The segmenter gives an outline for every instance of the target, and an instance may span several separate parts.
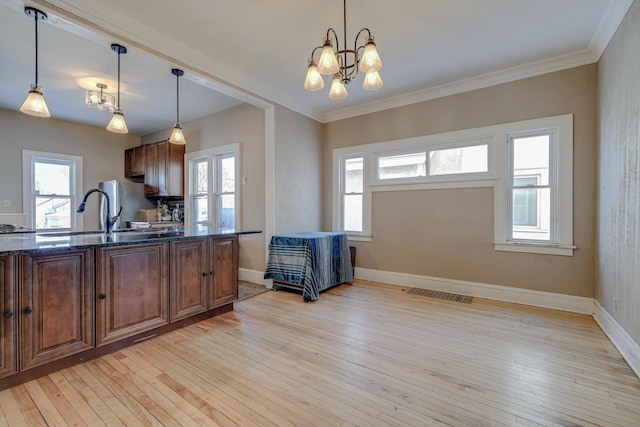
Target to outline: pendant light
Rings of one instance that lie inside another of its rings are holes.
[[[174,68],[171,71],[172,74],[176,76],[176,120],[174,128],[168,142],[180,145],[185,145],[186,143],[179,117],[179,77],[184,76],[184,71],[179,69]]]
[[[24,10],[26,15],[34,18],[35,24],[35,83],[31,84],[31,87],[27,97],[19,110],[23,113],[37,117],[50,117],[50,113],[43,96],[42,88],[38,84],[38,20],[47,20],[47,16],[44,12],[32,7],[25,7]]]
[[[117,133],[129,133],[124,119],[124,115],[120,107],[120,55],[128,53],[126,47],[122,46],[118,44],[111,44],[111,49],[118,54],[118,63],[117,86],[117,101],[116,108],[114,112],[113,116],[107,127],[107,130]]]

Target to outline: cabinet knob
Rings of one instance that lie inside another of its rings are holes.
[[[203,272],[202,275],[204,277],[206,277],[208,275],[207,272]]]
[[[107,295],[106,297],[106,294],[102,293],[100,295],[99,293],[99,298],[102,299],[106,299]]]
[[[31,314],[33,311],[34,310],[30,307],[27,308],[23,311],[27,314]]]
[[[7,311],[5,314],[6,319],[7,318],[10,318],[14,316],[14,313],[11,311]]]
[[[214,271],[210,271],[209,274],[210,275],[214,275]]]

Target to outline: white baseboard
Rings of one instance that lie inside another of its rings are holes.
[[[593,316],[597,323],[621,354],[636,375],[640,378],[640,346],[601,305],[598,301],[594,301],[594,312]]]
[[[264,271],[260,271],[243,268],[238,268],[238,276],[239,280],[245,281],[249,282],[263,285],[268,288],[272,288],[272,280],[268,279],[264,279]]]
[[[594,313],[593,298],[575,296],[503,286],[426,276],[369,269],[355,267],[355,277],[359,279],[403,286],[408,286],[451,293],[466,295],[475,297],[553,309],[591,315]]]

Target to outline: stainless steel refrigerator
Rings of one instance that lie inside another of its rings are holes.
[[[117,215],[121,207],[120,219],[116,223],[113,228],[115,230],[129,227],[127,222],[139,220],[138,211],[141,209],[151,209],[155,208],[154,204],[149,200],[145,196],[144,184],[112,180],[99,183],[99,188],[107,194],[110,201],[110,210],[109,214],[113,216]],[[105,220],[107,208],[105,198],[101,196],[100,211],[100,225],[101,229],[105,229]]]

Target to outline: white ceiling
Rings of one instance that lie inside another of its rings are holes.
[[[341,0],[325,0],[321,4],[296,0],[213,1],[199,0],[75,0],[37,0],[27,3],[48,12],[49,21],[39,24],[39,81],[53,117],[103,127],[110,120],[110,114],[84,107],[84,91],[103,81],[114,91],[118,57],[109,47],[114,41],[127,46],[129,53],[122,56],[121,103],[130,131],[141,135],[172,126],[175,119],[175,78],[169,70],[177,66],[187,72],[180,82],[180,115],[183,122],[217,112],[243,102],[275,102],[321,121],[329,121],[579,65],[596,62],[633,0],[347,0],[347,41],[350,46],[358,30],[366,26],[373,32],[384,65],[380,73],[385,86],[376,92],[362,90],[362,76],[348,86],[349,97],[338,101],[328,99],[329,80],[321,92],[306,92],[303,87],[308,57],[314,47],[320,44],[329,26],[344,38]],[[34,78],[34,23],[23,12],[24,3],[17,0],[0,0],[0,108],[18,110]]]

